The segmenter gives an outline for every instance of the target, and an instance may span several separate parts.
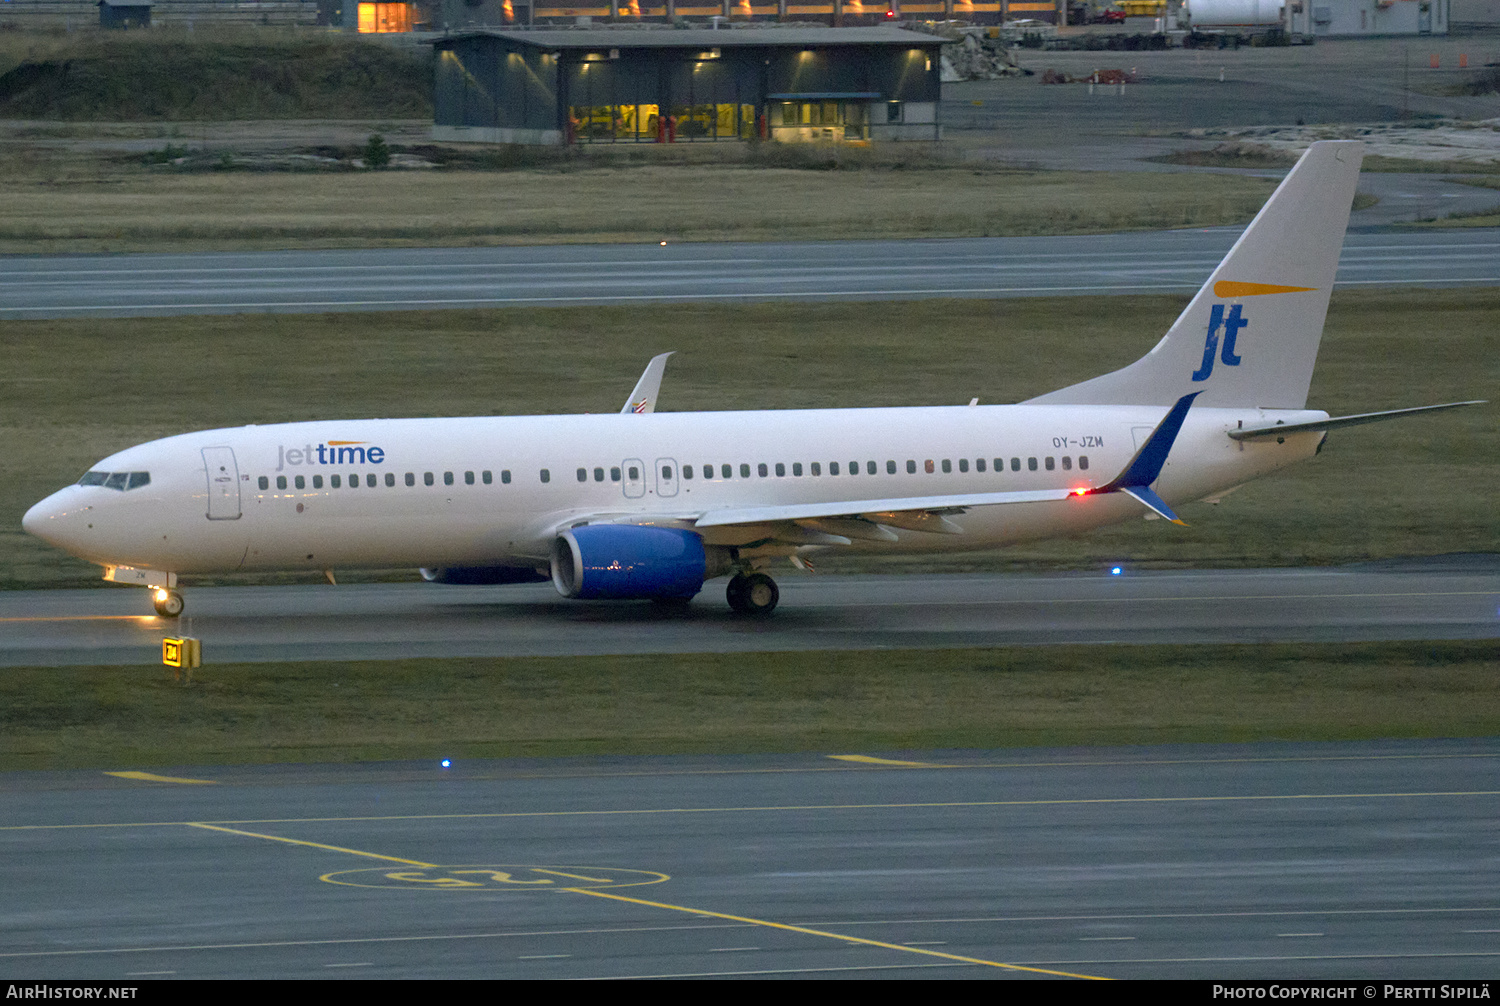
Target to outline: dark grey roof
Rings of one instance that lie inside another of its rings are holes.
[[[692,29],[669,30],[600,28],[520,30],[478,29],[459,32],[433,41],[439,45],[451,38],[494,37],[548,49],[681,48],[798,47],[838,45],[903,45],[913,47],[938,46],[946,42],[942,37],[893,27],[877,26],[849,28],[812,28]]]

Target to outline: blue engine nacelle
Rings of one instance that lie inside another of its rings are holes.
[[[552,578],[557,590],[565,597],[587,599],[691,598],[698,593],[709,574],[708,557],[701,539],[695,532],[681,529],[643,526],[598,524],[577,527],[561,533],[554,544],[551,564]]]
[[[544,582],[548,578],[546,573],[533,567],[485,566],[481,567],[458,567],[424,568],[420,571],[425,581],[455,585],[491,585]]]

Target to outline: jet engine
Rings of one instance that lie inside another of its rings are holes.
[[[698,534],[684,529],[642,526],[599,524],[576,527],[561,533],[553,545],[551,568],[554,585],[564,597],[584,599],[689,599],[698,593],[707,578],[728,571],[728,557],[718,548],[706,549]]]

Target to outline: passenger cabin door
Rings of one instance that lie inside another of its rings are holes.
[[[624,478],[622,485],[624,496],[628,498],[639,498],[645,496],[646,486],[644,464],[640,459],[625,459],[622,464]]]
[[[678,494],[678,467],[674,459],[668,458],[657,458],[655,472],[656,476],[657,494],[661,497],[672,497]]]
[[[240,481],[236,460],[231,447],[204,447],[201,452],[205,463],[208,497],[207,518],[211,520],[233,520],[241,518]]]

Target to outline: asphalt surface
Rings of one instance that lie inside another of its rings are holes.
[[[1217,643],[1500,638],[1500,562],[1484,557],[1448,568],[1305,569],[1061,575],[831,576],[778,575],[782,605],[767,620],[734,616],[724,603],[722,581],[711,583],[685,612],[644,603],[564,601],[549,584],[494,587],[462,587],[427,584],[188,588],[186,616],[177,621],[153,616],[145,589],[0,592],[0,666],[159,663],[163,636],[192,635],[203,640],[205,662],[386,659],[394,657],[527,656],[951,647],[1077,643]]]
[[[1008,752],[832,752],[768,757],[587,759],[517,762],[153,769],[156,781],[86,771],[0,775],[5,892],[0,972],[6,979],[332,978],[565,978],[718,977],[1483,979],[1494,975],[1500,952],[1500,858],[1495,857],[1500,742],[1474,741],[1216,745]]]
[[[1089,236],[779,244],[622,245],[95,256],[0,257],[0,318],[159,316],[198,313],[287,312],[762,300],[850,300],[1167,292],[1190,292],[1200,286],[1239,234],[1234,228]],[[1500,229],[1351,235],[1346,239],[1337,282],[1340,287],[1500,285]]]

